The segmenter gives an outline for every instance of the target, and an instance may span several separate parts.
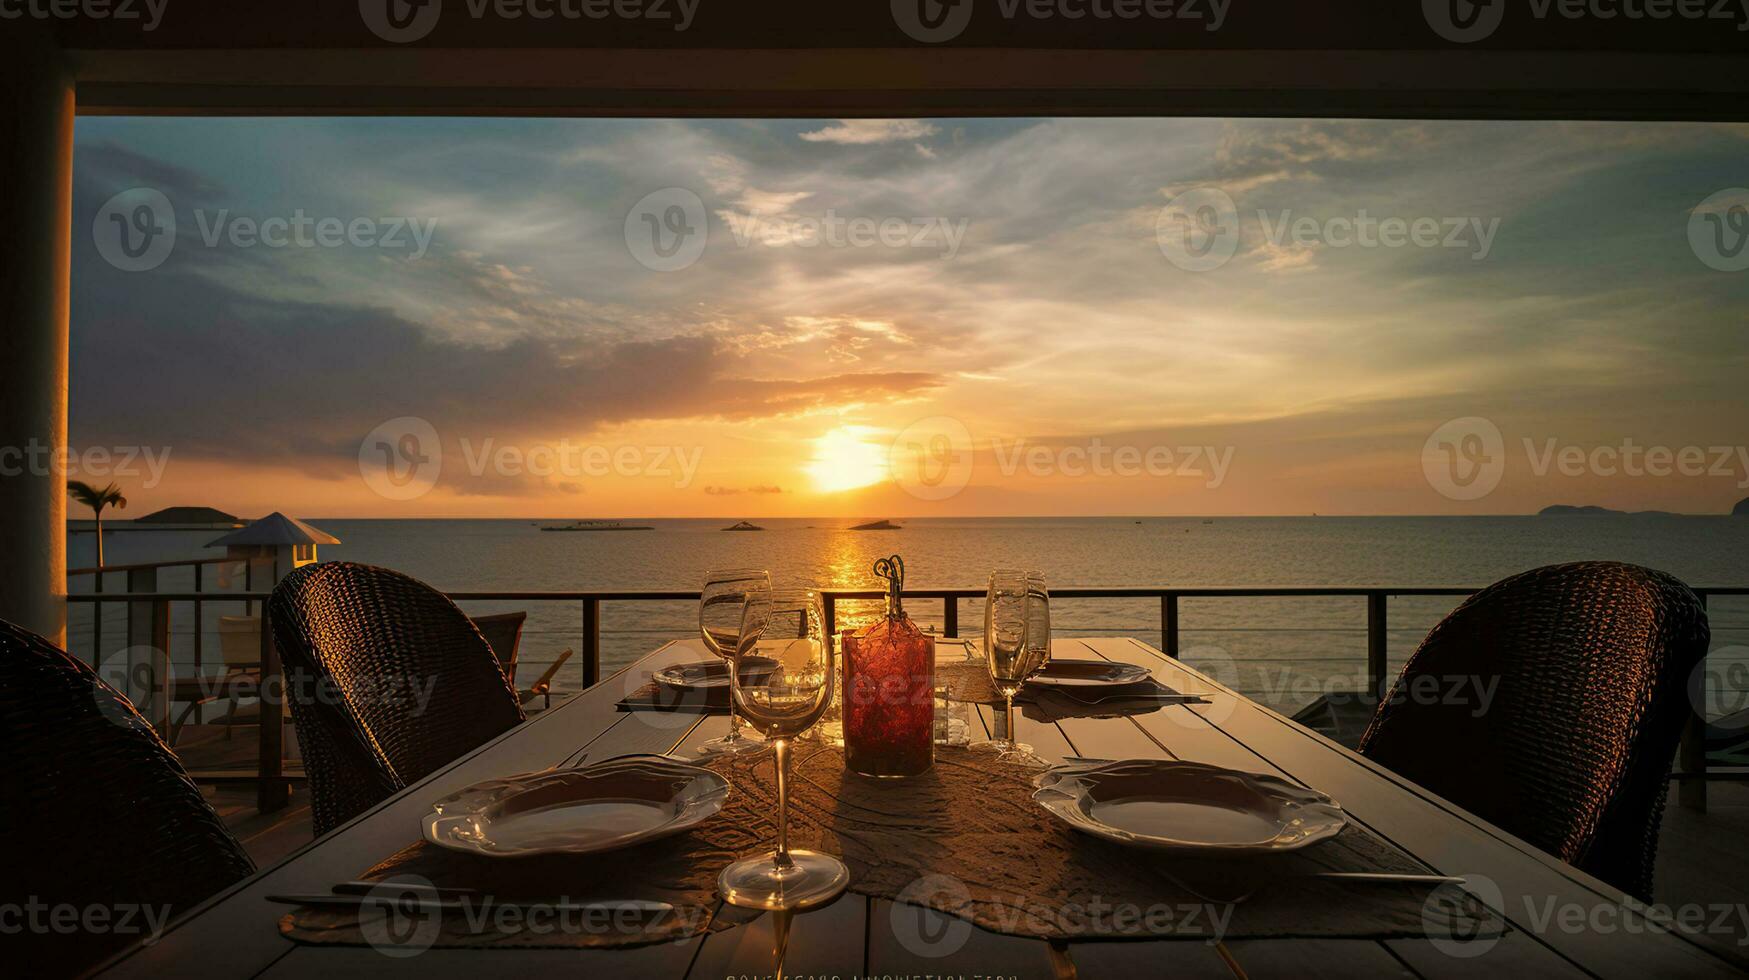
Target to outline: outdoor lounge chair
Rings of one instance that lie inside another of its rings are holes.
[[[1658,832],[1670,772],[1684,723],[1694,711],[1685,692],[1689,676],[1708,650],[1709,628],[1702,604],[1684,584],[1664,573],[1621,563],[1587,562],[1543,567],[1503,580],[1465,601],[1431,631],[1413,655],[1360,742],[1360,753],[1555,856],[1642,900],[1650,900]]]
[[[430,586],[392,570],[345,562],[326,562],[301,566],[282,579],[269,601],[269,616],[287,676],[293,714],[311,788],[314,830],[319,836],[524,720],[519,701],[485,638],[454,603]]]
[[[260,660],[260,639],[261,621],[258,616],[220,616],[218,634],[225,673],[215,676],[178,677],[173,680],[170,697],[172,702],[187,705],[171,727],[168,740],[173,747],[188,719],[203,706],[218,700],[227,700],[229,704],[225,719],[227,740],[232,739],[234,726],[239,718],[239,698],[258,695],[261,685]]]
[[[527,618],[526,611],[474,617],[472,620],[492,648],[508,680],[517,692],[519,703],[527,704],[538,696],[545,699],[543,707],[551,707],[551,684],[559,668],[573,656],[573,651],[568,648],[561,652],[536,681],[527,689],[516,688],[516,677],[521,634]]]

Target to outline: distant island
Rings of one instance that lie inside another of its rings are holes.
[[[135,518],[134,524],[162,524],[195,525],[218,527],[237,527],[242,525],[242,521],[237,517],[210,507],[190,506],[176,506],[166,508]]]
[[[747,521],[742,521],[721,530],[727,531],[762,531],[764,528]]]
[[[897,530],[902,528],[888,520],[880,520],[850,527],[849,530],[858,531],[885,530]]]
[[[653,530],[653,526],[644,526],[626,525],[616,521],[578,521],[570,525],[542,526],[541,531],[581,532],[588,531],[642,531]]]
[[[1551,505],[1540,510],[1537,516],[1682,516],[1667,511],[1653,510],[1629,512],[1592,505]]]

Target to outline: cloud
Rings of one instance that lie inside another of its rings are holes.
[[[915,140],[933,135],[939,131],[935,125],[920,119],[842,119],[835,125],[799,134],[802,141],[823,142],[850,145],[862,145]]]
[[[981,119],[939,123],[917,120],[215,120],[81,119],[76,157],[71,429],[80,443],[174,445],[177,455],[344,472],[363,432],[397,414],[428,417],[446,438],[531,440],[661,430],[726,452],[713,485],[750,494],[743,472],[782,481],[788,454],[831,424],[897,431],[917,417],[948,413],[980,431],[1027,437],[1295,417],[1357,402],[1356,430],[1408,396],[1454,399],[1454,412],[1587,421],[1629,432],[1656,400],[1637,385],[1705,393],[1716,410],[1749,365],[1740,337],[1749,279],[1716,275],[1697,261],[1685,238],[1690,208],[1713,192],[1739,184],[1743,127],[1644,124],[1157,119]],[[377,250],[204,247],[193,208],[247,215],[417,216],[438,223],[429,252],[419,260]],[[1454,249],[1278,248],[1258,239],[1258,211],[1272,216],[1474,216],[1504,219],[1486,262]],[[960,251],[903,247],[779,247],[734,238],[720,216],[732,210],[967,222]],[[1223,186],[1239,205],[1245,248],[1221,270],[1191,275],[1169,265],[1154,235],[1163,192],[1208,184]],[[167,263],[150,273],[121,274],[96,255],[89,232],[95,209],[118,189],[159,185],[175,201],[183,237]],[[711,218],[705,253],[687,269],[659,274],[637,263],[623,237],[632,204],[669,186],[699,193]],[[738,468],[737,452],[767,453],[771,468]],[[1707,427],[1699,396],[1686,409],[1696,430]]]

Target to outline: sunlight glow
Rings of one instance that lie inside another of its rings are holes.
[[[865,441],[855,428],[841,427],[829,431],[815,440],[813,458],[802,467],[818,491],[829,493],[851,490],[871,485],[887,478],[887,462],[884,448],[874,443]]]

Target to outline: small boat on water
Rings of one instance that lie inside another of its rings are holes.
[[[547,525],[540,528],[542,532],[549,531],[579,532],[584,531],[641,531],[654,530],[653,526],[627,525],[617,521],[590,520],[586,521],[577,521],[569,525]]]
[[[900,525],[895,524],[888,520],[880,520],[850,527],[849,530],[858,531],[887,530],[897,530],[902,529]]]
[[[733,525],[722,529],[726,531],[762,531],[764,528],[746,521],[741,521]]]

